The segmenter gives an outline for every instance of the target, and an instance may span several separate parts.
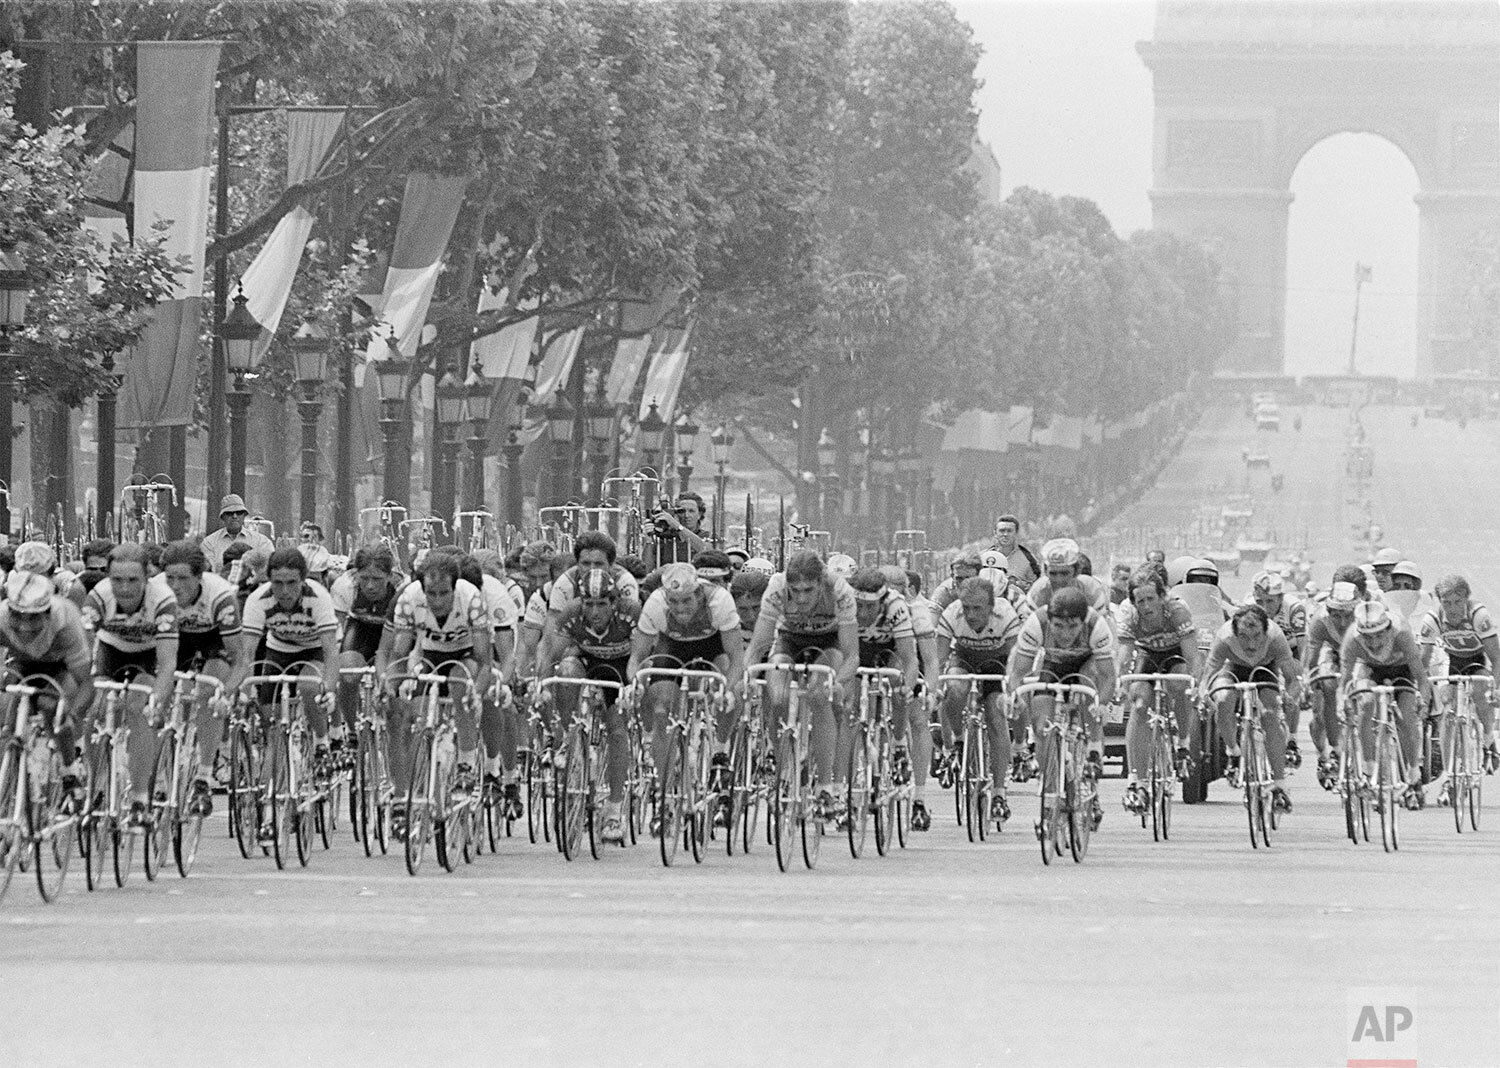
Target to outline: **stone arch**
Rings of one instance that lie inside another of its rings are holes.
[[[1152,204],[1154,225],[1177,233],[1223,233],[1225,275],[1237,288],[1238,340],[1225,362],[1227,370],[1280,374],[1284,361],[1285,273],[1290,178],[1302,156],[1326,137],[1343,132],[1376,133],[1405,153],[1417,173],[1420,189],[1417,374],[1426,377],[1460,364],[1458,300],[1467,243],[1478,230],[1500,219],[1500,7],[1485,2],[1217,2],[1213,0],[1164,0],[1159,4],[1154,39],[1137,47],[1153,76],[1155,107]]]

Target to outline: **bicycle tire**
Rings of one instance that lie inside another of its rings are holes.
[[[681,729],[673,731],[667,743],[666,766],[662,771],[656,810],[659,820],[659,853],[664,866],[672,867],[684,832],[684,796],[687,771],[687,740]]]
[[[1480,814],[1482,806],[1482,785],[1485,775],[1483,764],[1483,747],[1481,743],[1479,722],[1475,719],[1469,722],[1472,750],[1467,776],[1468,780],[1467,799],[1466,803],[1471,829],[1477,832],[1480,827]]]
[[[1042,770],[1039,789],[1040,809],[1036,832],[1041,846],[1043,863],[1050,865],[1054,856],[1061,856],[1062,848],[1059,840],[1062,803],[1062,742],[1060,730],[1055,727],[1049,730],[1041,745],[1046,747],[1047,753],[1039,753]]]
[[[801,851],[805,866],[809,870],[814,869],[819,856],[823,834],[824,821],[817,800],[817,778],[813,777],[808,784],[808,788],[804,794],[798,821]]]
[[[256,779],[249,729],[243,725],[232,728],[230,740],[230,780],[226,797],[229,818],[240,854],[245,859],[250,859],[260,845],[259,830],[262,820],[262,794]]]
[[[372,815],[377,805],[374,795],[379,786],[376,782],[378,775],[372,729],[363,726],[356,736],[356,755],[353,781],[350,793],[351,821],[354,837],[361,845],[367,858],[371,857],[374,851]]]
[[[887,856],[893,834],[895,790],[893,780],[893,761],[891,741],[889,728],[882,723],[877,728],[875,734],[871,797],[871,814],[873,818],[877,856]]]
[[[1169,840],[1172,807],[1176,790],[1175,756],[1168,735],[1162,734],[1157,754],[1158,766],[1156,781],[1154,785],[1153,824],[1153,836],[1159,831],[1159,841]]]
[[[500,840],[506,836],[509,822],[505,817],[505,806],[503,789],[497,784],[484,784],[482,788],[482,804],[484,839],[489,852],[493,855],[497,853]]]
[[[655,800],[655,791],[651,773],[651,764],[646,751],[646,743],[638,722],[632,721],[627,728],[627,743],[629,755],[626,789],[626,825],[630,844],[635,845],[645,836],[649,826]]]
[[[775,852],[778,866],[783,873],[790,869],[795,847],[796,823],[801,805],[800,754],[795,737],[787,730],[778,743],[776,756],[774,786],[768,805],[768,828],[773,831]]]
[[[43,901],[50,903],[61,893],[70,863],[76,835],[71,818],[59,818],[64,800],[59,758],[48,745],[46,756],[47,779],[28,791],[33,796],[27,808],[33,863],[38,891]],[[46,745],[46,741],[38,736],[31,744]]]
[[[713,788],[712,749],[711,737],[700,731],[690,749],[692,764],[688,780],[689,794],[686,809],[688,816],[684,829],[687,844],[696,864],[701,864],[706,856],[707,844],[713,833],[713,808],[717,803],[718,793]]]
[[[968,785],[966,774],[968,763],[966,748],[968,733],[966,725],[956,737],[957,748],[950,762],[950,778],[953,790],[956,821],[959,826],[965,826],[968,804]]]
[[[169,732],[159,743],[148,786],[147,821],[142,848],[143,868],[148,881],[154,882],[165,864],[170,842],[170,830],[174,814],[171,809],[176,798],[167,798],[176,764],[176,736]]]
[[[846,802],[846,835],[852,857],[857,860],[861,858],[868,835],[872,792],[871,784],[870,740],[867,726],[859,725],[854,731],[851,739],[847,771]]]
[[[289,767],[288,738],[282,730],[276,728],[268,742],[270,751],[267,759],[265,789],[270,826],[271,854],[278,870],[284,870],[292,858],[292,800],[289,793]]]
[[[429,805],[431,816],[434,853],[441,867],[449,874],[456,870],[461,856],[462,812],[456,809],[452,801],[456,777],[456,759],[446,764],[443,758],[455,754],[451,736],[437,751],[434,779],[435,785]]]
[[[575,723],[567,732],[563,749],[565,762],[561,770],[555,766],[557,807],[559,812],[559,829],[558,840],[565,860],[572,861],[578,856],[587,819],[588,793],[588,749],[587,738],[581,726]]]
[[[93,891],[102,886],[105,875],[105,860],[110,840],[108,806],[108,779],[112,758],[112,741],[107,735],[96,740],[91,747],[93,751],[86,788],[84,816],[80,824],[80,848],[85,860],[86,883],[88,890]],[[0,771],[0,798],[14,797],[14,788],[5,786],[5,772]]]
[[[744,821],[752,787],[751,781],[750,736],[748,725],[738,722],[731,731],[728,749],[730,785],[729,790],[729,814],[726,837],[726,855],[733,856],[737,840],[745,844],[744,852],[748,853],[748,839],[745,833]]]
[[[303,739],[298,733],[293,733],[288,749],[289,769],[295,766],[298,788],[295,796],[288,792],[287,812],[299,866],[306,868],[310,863],[312,852],[312,840],[317,818],[318,802],[312,795],[310,762]]]
[[[1467,770],[1468,758],[1468,731],[1460,724],[1455,726],[1451,753],[1447,755],[1448,766],[1446,770],[1447,786],[1456,832],[1461,835],[1464,831],[1465,815],[1469,786]]]
[[[966,776],[969,786],[966,824],[970,832],[970,841],[986,842],[990,828],[990,798],[992,794],[992,783],[990,777],[987,725],[980,723],[972,727],[972,742],[966,745]]]
[[[429,776],[432,772],[433,738],[431,731],[423,730],[418,737],[413,750],[406,794],[406,832],[404,844],[404,861],[409,875],[416,876],[421,866],[428,846],[434,835],[434,822],[428,790]]]
[[[1064,791],[1068,830],[1069,851],[1075,863],[1081,863],[1087,853],[1092,831],[1092,814],[1089,803],[1093,793],[1083,773],[1086,757],[1083,740],[1079,738],[1074,740],[1071,754],[1072,758],[1064,768]]]
[[[111,818],[110,834],[112,869],[115,883],[118,888],[123,888],[128,880],[133,863],[133,855],[137,836],[132,827],[123,826],[119,819]]]
[[[13,738],[4,745],[0,758],[0,809],[5,821],[0,824],[0,902],[4,899],[20,861],[20,854],[24,849],[24,827],[10,819],[20,787],[22,756],[23,751],[19,739]]]
[[[1391,751],[1394,741],[1390,731],[1382,730],[1376,741],[1377,757],[1376,765],[1377,783],[1377,813],[1379,818],[1383,851],[1388,853],[1397,851],[1399,847],[1397,837],[1397,815],[1401,802],[1398,796],[1399,781],[1395,776],[1394,760]]]

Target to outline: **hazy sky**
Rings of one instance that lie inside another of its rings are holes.
[[[1153,35],[1154,4],[1137,0],[962,0],[954,5],[985,49],[978,72],[985,83],[979,94],[980,134],[996,152],[1006,193],[1022,184],[1096,200],[1122,236],[1151,224],[1152,82],[1134,46]],[[1411,374],[1415,341],[1416,235],[1415,176],[1402,153],[1375,136],[1350,134],[1330,138],[1309,152],[1294,175],[1288,268],[1287,365],[1290,372],[1337,371],[1348,363],[1355,262],[1371,263],[1375,279],[1362,290],[1359,364],[1370,372]]]

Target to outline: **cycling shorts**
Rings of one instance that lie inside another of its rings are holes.
[[[689,640],[682,640],[663,635],[658,638],[654,651],[653,659],[657,656],[669,658],[684,666],[696,662],[712,664],[717,658],[726,655],[721,634],[716,632],[711,637]]]
[[[1483,652],[1472,654],[1464,654],[1448,653],[1449,663],[1448,674],[1461,675],[1490,674],[1487,658]]]
[[[384,624],[378,625],[350,619],[346,624],[341,652],[355,652],[361,655],[366,664],[374,663],[384,631]]]
[[[1002,676],[1006,675],[1006,664],[1002,661],[988,661],[972,662],[960,656],[954,656],[952,662],[954,673],[971,674],[982,674]],[[1002,693],[1004,684],[1001,679],[979,683],[981,699],[986,699],[992,695]]]
[[[1353,676],[1354,680],[1367,681],[1376,686],[1386,685],[1415,690],[1415,682],[1409,665],[1404,662],[1392,665],[1377,665],[1362,661],[1355,665]]]
[[[1272,668],[1261,665],[1251,666],[1233,662],[1227,662],[1221,667],[1210,688],[1212,689],[1222,684],[1220,680],[1240,682],[1259,682],[1262,689],[1275,689],[1278,685],[1278,677]]]
[[[773,653],[790,657],[795,662],[801,664],[815,662],[820,659],[819,654],[840,649],[839,633],[835,631],[818,634],[800,634],[778,631],[773,646]]]
[[[96,646],[95,675],[115,682],[130,682],[140,675],[154,675],[156,671],[156,652],[154,648],[138,652],[124,652],[101,641]]]
[[[1186,663],[1179,650],[1153,651],[1142,650],[1137,657],[1136,665],[1132,673],[1141,674],[1182,674],[1188,672]]]
[[[894,645],[886,645],[879,642],[861,639],[859,644],[860,648],[860,667],[873,669],[894,667],[895,653]]]
[[[221,635],[216,631],[200,633],[180,633],[177,660],[177,670],[197,672],[210,660],[217,660],[227,664],[232,660]]]

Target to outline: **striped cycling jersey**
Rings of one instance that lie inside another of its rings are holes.
[[[1422,645],[1441,646],[1448,654],[1463,657],[1475,657],[1482,653],[1484,639],[1497,635],[1497,629],[1486,607],[1470,599],[1466,604],[1462,619],[1456,622],[1449,619],[1441,607],[1436,612],[1429,612],[1420,623],[1420,638]]]
[[[244,608],[243,629],[252,642],[258,642],[263,634],[269,650],[282,653],[297,653],[320,649],[325,635],[336,633],[337,625],[332,600],[326,588],[312,580],[305,580],[294,604],[289,608],[282,608],[278,603],[269,582],[262,585],[249,596]]]
[[[771,578],[762,601],[761,618],[769,616],[775,623],[777,633],[799,636],[823,636],[835,633],[843,627],[857,624],[856,602],[853,590],[843,578],[825,574],[812,602],[802,609],[793,606],[788,595],[786,573],[778,573]]]
[[[1001,660],[1014,643],[1022,627],[1020,618],[1009,601],[1002,597],[996,597],[985,625],[977,631],[971,627],[964,614],[962,602],[956,601],[948,605],[939,618],[937,629],[938,637],[947,639],[958,658],[970,663]]]
[[[1125,602],[1121,605],[1119,638],[1122,644],[1133,643],[1137,648],[1153,653],[1177,651],[1184,640],[1194,637],[1198,631],[1192,612],[1181,600],[1169,593],[1161,602],[1161,609],[1153,620],[1145,619],[1132,602]]]
[[[740,623],[733,597],[726,588],[700,581],[697,605],[689,619],[680,619],[670,611],[664,591],[658,589],[651,594],[642,608],[637,626],[643,634],[679,642],[689,642],[705,640],[721,632],[739,630]]]
[[[154,648],[159,641],[176,640],[178,633],[178,607],[170,588],[162,576],[147,580],[141,603],[133,611],[124,611],[114,593],[112,581],[107,578],[95,586],[85,601],[82,616],[85,626],[95,631],[99,642],[125,653],[141,653]]]
[[[859,638],[862,646],[891,650],[898,639],[915,637],[915,629],[911,612],[903,596],[887,587],[879,596],[878,608],[869,626],[859,626]]]

